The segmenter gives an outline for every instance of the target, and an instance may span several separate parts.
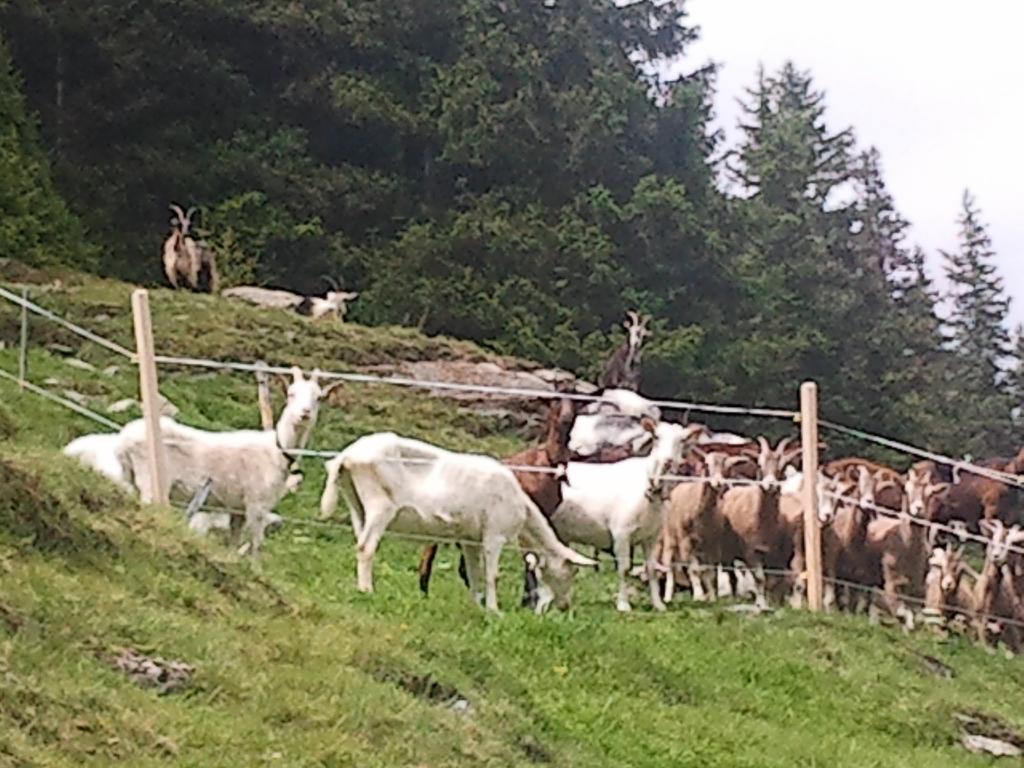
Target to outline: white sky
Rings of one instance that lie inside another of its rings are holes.
[[[802,70],[811,70],[817,90],[825,90],[826,119],[831,130],[853,126],[860,147],[876,145],[882,154],[884,177],[900,211],[913,225],[908,238],[928,250],[932,275],[941,275],[939,249],[955,248],[960,197],[965,186],[973,192],[998,254],[998,267],[1012,298],[1011,323],[1024,322],[1024,209],[1020,193],[1024,162],[1024,4],[1013,0],[976,0],[972,4],[945,0],[862,0],[844,3],[828,0],[688,0],[689,20],[701,27],[701,38],[681,64],[688,71],[711,59],[720,65],[716,99],[717,125],[725,129],[729,143],[737,138],[736,124],[740,113],[736,100],[754,82],[759,62],[772,72],[789,58]]]

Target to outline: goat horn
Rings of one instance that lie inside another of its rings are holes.
[[[627,315],[634,325],[636,325],[640,322],[638,314],[636,311],[631,310],[626,312]]]
[[[325,274],[320,276],[331,288],[334,292],[339,292],[341,289],[338,283],[335,279],[330,276]]]
[[[760,448],[760,453],[768,453],[770,450],[770,446],[767,440],[764,436],[759,435],[757,438],[757,442]]]
[[[181,207],[175,204],[170,204],[169,207],[183,222],[186,216],[184,212]]]
[[[776,447],[776,451],[779,456],[784,454],[789,443],[792,441],[792,437],[787,436],[780,441]]]
[[[185,215],[186,219],[190,220],[193,215],[198,209],[198,208],[194,206],[189,208]]]

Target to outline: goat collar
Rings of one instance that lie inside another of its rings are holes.
[[[287,449],[282,445],[277,424],[274,425],[275,445],[279,451],[288,463],[288,470],[293,471],[299,467],[299,456],[292,456],[290,452],[292,449]]]

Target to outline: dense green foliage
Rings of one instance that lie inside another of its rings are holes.
[[[788,405],[803,377],[819,380],[826,415],[956,453],[1004,452],[1020,441],[1012,414],[1012,355],[989,354],[974,368],[975,350],[1006,346],[989,337],[1005,315],[1003,289],[980,264],[992,262],[974,211],[952,283],[975,303],[955,302],[949,340],[936,314],[937,296],[886,189],[878,151],[858,148],[853,130],[829,127],[824,99],[807,74],[789,64],[776,73],[760,73],[750,90],[740,146],[728,149],[709,127],[715,68],[702,66],[672,83],[658,78],[659,63],[684,57],[695,35],[681,0],[514,2],[479,0],[421,3],[320,0],[132,3],[0,0],[0,22],[48,147],[59,190],[101,246],[101,271],[127,279],[156,281],[169,201],[203,205],[203,225],[230,281],[250,280],[306,291],[322,290],[327,273],[362,291],[352,316],[368,323],[399,323],[474,340],[495,349],[593,374],[616,341],[623,310],[636,307],[656,315],[656,334],[646,358],[644,391],[693,399]]]
[[[536,617],[516,607],[522,582],[516,553],[506,552],[499,587],[504,616],[489,616],[473,605],[457,575],[455,548],[440,550],[429,599],[416,590],[420,543],[387,536],[375,561],[376,593],[367,597],[355,590],[355,550],[350,528],[312,525],[323,483],[323,462],[303,461],[304,483],[277,511],[300,520],[269,536],[258,572],[215,539],[201,541],[187,534],[177,509],[140,508],[105,481],[58,453],[59,446],[96,425],[9,382],[0,381],[0,767],[187,766],[245,767],[548,766],[552,768],[689,765],[713,768],[900,766],[927,768],[990,766],[993,758],[964,751],[958,714],[999,721],[1018,734],[1024,726],[1019,693],[1024,667],[962,638],[870,625],[866,617],[783,610],[759,616],[681,599],[656,616],[643,595],[630,616],[614,611],[615,576],[612,567],[578,573],[573,612]],[[261,339],[295,337],[293,346],[266,349],[271,363],[291,359],[341,369],[401,359],[485,357],[476,347],[399,328],[334,327],[226,301],[157,289],[151,296],[160,348],[236,358],[251,355]],[[387,428],[462,449],[506,455],[525,446],[525,436],[495,428],[489,417],[419,390],[352,384],[335,392],[339,399],[321,410],[312,446],[338,447],[359,434]],[[135,371],[125,360],[46,321],[32,319],[29,372],[58,391],[74,390],[96,411],[137,392]],[[161,366],[161,389],[191,423],[217,429],[251,427],[258,422],[255,387],[249,375]],[[128,284],[48,270],[38,282],[61,275],[65,289],[36,290],[45,304],[122,342],[131,342]],[[195,676],[186,690],[161,696],[111,668],[111,658],[124,646],[195,665]],[[0,341],[16,339],[18,312],[0,302]],[[0,348],[0,367],[11,371],[18,351]],[[450,707],[456,691],[470,703],[467,713]],[[68,363],[72,357],[94,364],[95,372]]]
[[[48,162],[37,137],[36,127],[27,113],[18,79],[12,70],[6,47],[0,39],[0,256],[15,256],[20,260],[33,264],[71,263],[86,268],[93,266],[95,253],[86,240],[82,230],[53,185]]]

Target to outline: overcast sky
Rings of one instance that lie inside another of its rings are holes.
[[[901,213],[913,223],[909,239],[927,248],[933,276],[941,273],[938,249],[955,247],[960,197],[965,186],[974,194],[998,254],[998,267],[1012,298],[1011,322],[1024,322],[1024,206],[1021,180],[1024,170],[1024,4],[1013,0],[976,0],[972,4],[945,0],[862,0],[842,3],[830,0],[688,0],[690,20],[701,27],[701,38],[681,64],[687,71],[710,59],[720,65],[716,106],[719,125],[734,142],[739,111],[736,100],[754,81],[758,63],[774,71],[788,58],[813,75],[818,90],[825,90],[828,126],[834,130],[853,125],[860,146],[876,145],[882,154],[884,176]]]

